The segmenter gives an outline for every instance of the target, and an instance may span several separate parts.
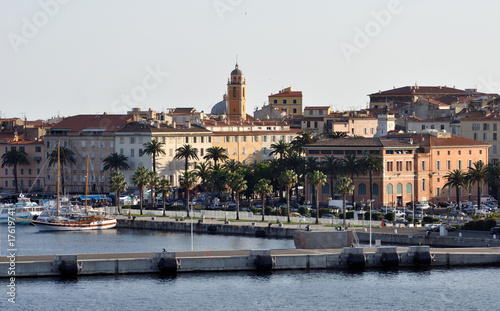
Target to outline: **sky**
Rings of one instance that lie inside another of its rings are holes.
[[[159,0],[0,0],[0,116],[4,118],[18,117],[32,120],[80,114],[125,113],[135,107],[145,110],[165,111],[175,107],[193,107],[200,111],[209,112],[212,106],[221,100],[227,88],[227,80],[237,61],[246,78],[247,86],[247,113],[251,114],[269,100],[267,96],[287,87],[303,91],[303,106],[330,106],[335,110],[366,108],[369,99],[368,94],[397,87],[417,84],[423,86],[454,86],[460,89],[473,88],[489,93],[500,93],[499,53],[500,1],[365,0],[353,1],[319,0],[302,1],[292,0],[193,0],[181,1]]]

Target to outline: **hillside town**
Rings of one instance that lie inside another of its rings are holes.
[[[484,178],[468,185],[453,183],[452,175],[493,166],[499,162],[498,138],[500,118],[498,94],[481,93],[474,89],[461,90],[454,87],[412,85],[377,91],[369,95],[369,105],[364,109],[353,111],[341,111],[331,106],[323,106],[308,102],[306,94],[288,87],[269,95],[267,103],[250,114],[246,113],[246,80],[237,63],[230,73],[223,100],[213,105],[210,112],[198,111],[193,107],[172,108],[167,111],[143,110],[132,106],[126,114],[87,114],[59,117],[48,120],[24,120],[20,117],[0,119],[0,147],[3,163],[0,172],[0,191],[4,194],[18,192],[52,195],[56,192],[57,174],[50,163],[51,155],[58,145],[66,156],[61,173],[63,192],[70,195],[84,193],[87,181],[89,194],[113,193],[112,174],[119,171],[127,185],[122,193],[138,194],[145,184],[137,181],[137,170],[154,171],[158,179],[165,179],[172,187],[171,199],[182,199],[183,178],[187,172],[196,172],[192,195],[199,195],[209,189],[218,192],[237,193],[246,197],[260,197],[262,193],[257,190],[259,179],[268,178],[274,196],[283,200],[285,190],[289,190],[297,200],[315,202],[327,206],[331,200],[343,199],[337,184],[341,176],[348,177],[354,186],[347,196],[352,205],[360,207],[371,203],[375,209],[386,206],[395,208],[418,202],[457,204],[461,201],[476,201],[490,193],[496,196],[496,188]],[[223,176],[212,173],[224,169],[246,179],[246,187],[236,188]],[[307,175],[315,171],[322,172],[326,180],[315,185]],[[290,169],[296,177],[289,183],[280,182],[280,174]],[[11,155],[12,151],[24,152],[21,160]],[[90,177],[86,179],[87,157],[90,161]],[[206,181],[211,173],[211,182]]]

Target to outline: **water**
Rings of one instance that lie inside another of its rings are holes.
[[[280,271],[268,273],[247,272],[195,273],[184,273],[171,277],[157,275],[81,276],[75,279],[62,279],[58,277],[42,278],[16,278],[16,305],[7,301],[7,279],[0,279],[0,310],[209,310],[495,310],[497,306],[497,275],[500,271],[498,267],[419,270],[406,269],[398,270],[370,270],[355,272],[331,270],[303,271]],[[190,235],[138,230],[114,230],[99,232],[39,233],[28,227],[18,228],[16,235],[20,254],[39,254],[62,253],[150,251],[160,249],[166,245],[172,250],[190,250]],[[293,248],[293,241],[210,235],[196,235],[195,240],[195,249],[241,249],[264,248]],[[2,233],[2,250],[5,249],[5,231],[1,227]]]

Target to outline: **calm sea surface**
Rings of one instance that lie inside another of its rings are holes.
[[[430,270],[370,270],[355,272],[326,270],[314,271],[288,271],[265,273],[246,272],[230,273],[185,273],[172,277],[163,277],[155,274],[88,277],[79,277],[75,279],[62,279],[57,277],[16,279],[16,304],[8,303],[7,280],[0,280],[0,310],[315,310],[498,310],[498,278],[500,268],[483,268],[436,269]],[[190,235],[148,231],[119,229],[100,232],[39,233],[33,228],[17,226],[16,239],[18,246],[18,255],[35,254],[159,251],[164,247],[172,251],[190,250]],[[195,235],[195,250],[226,249],[293,248],[293,241],[287,240],[208,235]],[[1,243],[2,256],[6,251],[6,228],[1,226]]]

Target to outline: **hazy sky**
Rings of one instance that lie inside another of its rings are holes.
[[[289,86],[302,91],[304,106],[331,106],[336,110],[367,107],[368,94],[381,90],[408,85],[445,85],[460,88],[476,88],[480,91],[500,93],[499,53],[500,1],[385,1],[200,0],[196,1],[140,0],[35,0],[0,0],[0,104],[1,116],[33,119],[89,113],[124,113],[132,107],[161,111],[173,107],[194,107],[207,112],[226,92],[227,80],[237,58],[247,82],[247,108],[249,113],[268,100],[267,96]]]

